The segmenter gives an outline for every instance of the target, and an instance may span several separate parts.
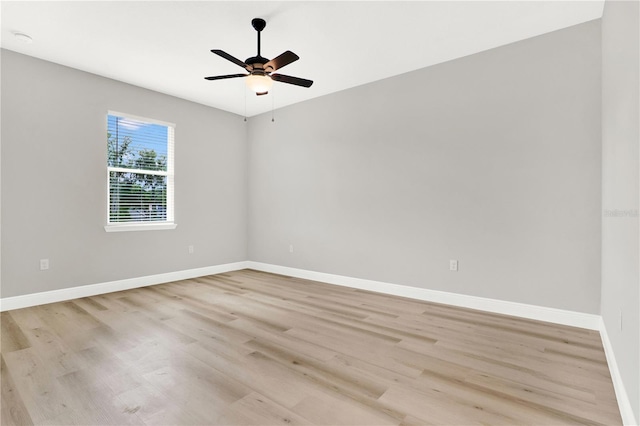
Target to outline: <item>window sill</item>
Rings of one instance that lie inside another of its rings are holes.
[[[133,224],[115,224],[103,226],[106,232],[116,232],[139,231],[162,230],[171,230],[176,228],[178,224],[172,223],[137,223]]]

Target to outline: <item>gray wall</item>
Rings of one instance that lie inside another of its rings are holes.
[[[640,297],[639,292],[640,282],[639,223],[638,212],[640,208],[640,106],[639,7],[638,2],[606,1],[602,22],[602,60],[603,64],[602,85],[602,133],[603,155],[602,180],[603,198],[602,241],[602,291],[601,312],[636,419],[640,421],[640,319]],[[622,330],[619,322],[622,313]]]
[[[601,65],[600,26],[599,20],[277,110],[275,124],[268,113],[249,120],[249,260],[335,274],[597,314],[600,306],[601,147],[600,142]],[[459,259],[460,272],[448,272],[448,259]]]
[[[246,157],[246,124],[237,116],[200,105],[8,51],[2,49],[2,106],[2,165],[2,297],[6,297],[246,260]],[[175,171],[175,217],[178,227],[174,230],[106,233],[103,227],[106,223],[106,117],[107,109],[176,123]],[[39,271],[40,258],[50,258],[50,271]],[[188,245],[195,245],[195,254],[188,255]]]
[[[5,297],[250,259],[269,263],[447,291],[593,313],[599,313],[600,199],[600,25],[596,21],[278,110],[273,124],[268,113],[250,120],[248,128],[237,116],[146,90],[7,51],[2,51],[2,293]],[[106,234],[104,115],[109,109],[176,122],[176,230]],[[45,273],[37,269],[40,258],[50,258],[52,268]],[[460,272],[448,272],[448,259],[460,260]],[[246,171],[250,173],[248,221]],[[197,247],[194,256],[186,252],[190,243]]]

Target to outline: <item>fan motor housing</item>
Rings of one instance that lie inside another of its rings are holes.
[[[245,63],[250,65],[259,64],[263,65],[269,61],[270,60],[261,56],[258,56],[254,57],[246,58]]]

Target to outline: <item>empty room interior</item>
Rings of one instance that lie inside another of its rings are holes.
[[[640,2],[606,1],[309,1],[139,1],[1,1],[0,289],[1,331],[1,424],[122,425],[488,425],[637,425],[640,419]]]

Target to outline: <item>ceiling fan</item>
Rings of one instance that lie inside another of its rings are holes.
[[[206,77],[205,80],[216,80],[243,77],[247,77],[247,84],[258,96],[267,94],[274,81],[278,81],[308,88],[313,84],[313,81],[301,78],[280,74],[272,73],[299,59],[298,55],[290,51],[286,51],[275,58],[270,60],[261,56],[260,52],[261,44],[260,34],[266,25],[266,21],[260,18],[254,18],[251,23],[253,27],[257,32],[257,56],[248,58],[244,62],[221,50],[215,49],[210,51],[245,69],[249,74],[236,74]]]

